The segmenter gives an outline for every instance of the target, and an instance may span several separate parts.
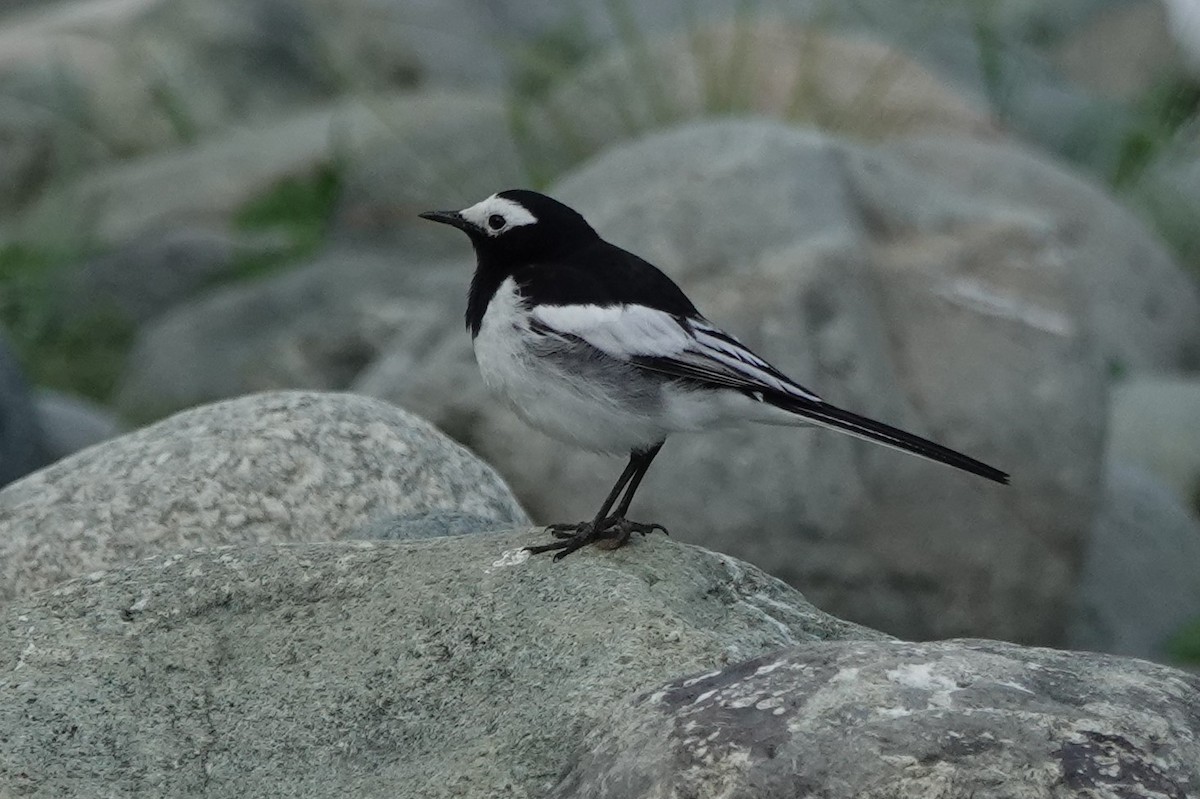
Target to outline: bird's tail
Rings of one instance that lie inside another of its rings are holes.
[[[823,402],[812,401],[787,395],[776,394],[764,397],[765,401],[815,424],[833,429],[847,434],[954,467],[1002,484],[1009,484],[1009,474],[956,451],[902,430]]]

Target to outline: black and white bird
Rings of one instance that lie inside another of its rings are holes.
[[[485,385],[508,402],[523,421],[555,438],[598,452],[629,454],[628,464],[592,521],[548,526],[558,541],[528,549],[534,553],[557,550],[556,561],[588,543],[604,540],[614,547],[624,544],[634,532],[666,531],[660,524],[633,522],[626,515],[637,488],[668,435],[753,422],[781,425],[818,425],[940,462],[1000,483],[1009,481],[1005,472],[923,438],[834,406],[795,382],[701,315],[679,287],[654,265],[602,239],[578,212],[549,197],[529,190],[507,190],[460,211],[430,211],[421,217],[453,226],[468,234],[478,261],[468,295],[466,321]]]

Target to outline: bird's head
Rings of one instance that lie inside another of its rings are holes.
[[[554,199],[530,190],[515,189],[499,192],[461,211],[432,211],[419,214],[422,218],[450,225],[464,231],[470,239],[481,265],[492,262],[513,270],[524,263],[549,258],[595,238],[596,233],[579,213]]]

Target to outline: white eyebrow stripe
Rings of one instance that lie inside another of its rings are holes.
[[[494,237],[511,228],[537,223],[537,219],[528,209],[516,202],[497,195],[493,195],[460,212],[465,219],[484,231],[489,237]],[[507,224],[499,230],[492,230],[487,223],[488,218],[494,214],[499,214],[506,220]]]

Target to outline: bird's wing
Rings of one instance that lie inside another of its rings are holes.
[[[751,393],[767,393],[819,403],[819,397],[791,380],[728,334],[699,316],[683,317],[638,304],[609,305],[539,305],[532,310],[534,331],[543,334],[565,336],[581,340],[609,356],[657,372],[706,384]]]
[[[532,311],[533,331],[542,335],[562,337],[582,341],[607,356],[650,370],[714,387],[738,390],[757,400],[784,409],[812,423],[959,468],[1001,483],[1008,483],[1008,474],[963,454],[903,430],[831,405],[791,380],[725,332],[698,316],[682,317],[642,305],[628,304],[620,305],[538,305]]]

